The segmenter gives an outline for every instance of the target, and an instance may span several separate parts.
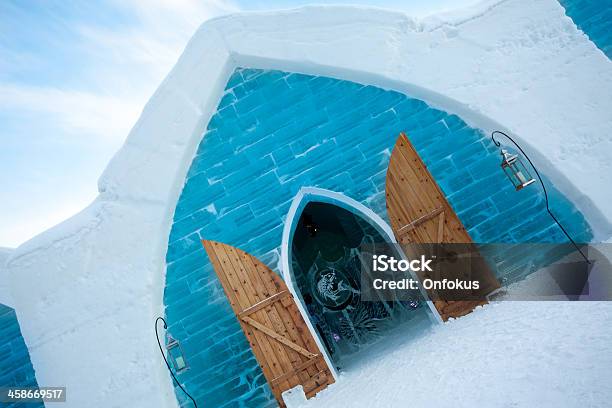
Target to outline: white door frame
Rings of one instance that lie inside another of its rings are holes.
[[[295,196],[288,211],[284,226],[281,245],[281,271],[284,281],[296,300],[297,305],[309,329],[312,333],[318,346],[322,351],[325,359],[337,381],[338,373],[329,354],[311,320],[300,292],[297,287],[291,265],[291,243],[296,226],[303,209],[309,202],[329,203],[340,207],[360,216],[374,226],[381,235],[391,243],[397,244],[397,241],[389,224],[373,211],[357,201],[341,193],[315,187],[302,187]],[[441,324],[442,320],[432,301],[428,297],[425,291],[421,291],[427,303],[432,318]],[[398,252],[404,257],[404,252],[398,247]]]

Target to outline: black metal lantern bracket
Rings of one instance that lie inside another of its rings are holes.
[[[496,130],[491,133],[491,139],[496,147],[501,147],[501,144],[495,139],[495,135],[498,134],[505,136],[509,140],[516,146],[526,159],[534,170],[539,180],[543,190],[545,199],[546,209],[548,213],[560,228],[565,235],[570,241],[582,256],[588,264],[591,264],[590,260],[587,257],[555,216],[550,209],[549,204],[549,200],[548,196],[547,191],[542,178],[539,173],[537,169],[529,157],[524,151],[510,136],[503,132]]]
[[[161,343],[159,339],[158,326],[158,322],[161,321],[163,322],[163,328],[167,331],[167,324],[164,318],[158,316],[155,322],[155,331],[158,344],[160,351],[168,369],[172,377],[176,383],[185,394],[190,398],[193,403],[194,407],[197,408],[197,404],[195,400],[183,387],[179,382],[175,376],[167,359],[162,347]]]

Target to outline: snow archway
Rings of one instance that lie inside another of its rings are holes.
[[[280,267],[283,279],[296,300],[297,305],[308,326],[309,330],[313,333],[318,346],[323,351],[325,359],[337,378],[338,373],[327,348],[315,327],[308,312],[302,295],[298,287],[292,266],[292,244],[297,224],[305,207],[310,203],[322,203],[335,205],[348,211],[358,216],[372,225],[385,240],[391,243],[397,243],[389,224],[373,211],[361,203],[341,193],[314,187],[302,187],[298,192],[292,202],[285,221],[282,238]],[[428,308],[434,320],[441,321],[437,312],[431,301],[427,300]]]
[[[373,211],[355,200],[343,194],[325,189],[313,187],[303,187],[298,192],[293,200],[287,215],[283,231],[281,246],[281,269],[283,278],[295,295],[295,280],[290,266],[291,252],[291,243],[296,224],[305,206],[310,202],[317,202],[333,204],[352,212],[360,216],[371,223],[383,237],[393,244],[397,242],[389,225],[378,215]]]

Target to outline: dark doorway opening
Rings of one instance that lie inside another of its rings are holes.
[[[345,366],[349,358],[382,339],[387,331],[414,317],[424,313],[425,301],[417,290],[409,301],[362,301],[361,296],[360,277],[363,262],[371,262],[372,255],[378,245],[388,251],[385,239],[369,221],[339,206],[326,203],[310,202],[303,209],[293,235],[291,263],[295,280],[311,320],[335,364],[339,368]]]

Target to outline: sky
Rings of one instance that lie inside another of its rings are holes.
[[[177,60],[190,37],[201,23],[210,18],[238,11],[263,10],[296,7],[311,2],[295,0],[127,0],[88,1],[50,0],[1,0],[0,5],[0,247],[16,247],[25,241],[75,214],[94,200],[97,194],[97,181],[111,157],[120,148],[147,101]],[[334,3],[361,4],[402,10],[411,15],[420,16],[478,2],[474,0],[353,0]]]

